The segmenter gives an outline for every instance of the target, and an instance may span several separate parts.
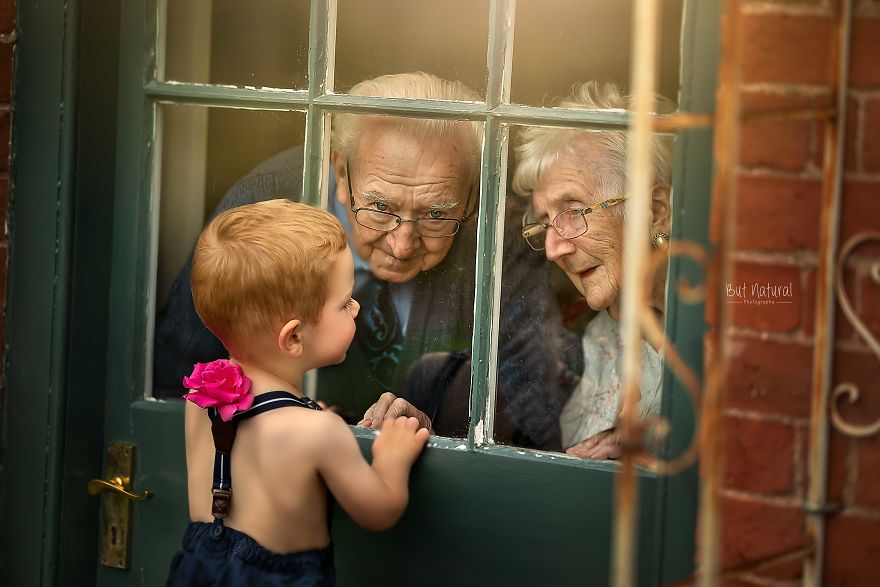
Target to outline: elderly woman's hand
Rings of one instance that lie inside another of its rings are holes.
[[[597,460],[616,459],[620,457],[622,453],[620,442],[621,438],[618,432],[613,428],[601,432],[565,450],[567,455]]]
[[[420,428],[426,428],[433,434],[432,424],[430,418],[406,400],[398,397],[389,392],[385,392],[378,399],[365,413],[362,420],[356,426],[374,429],[380,429],[385,420],[393,420],[401,416],[414,417],[418,419]]]

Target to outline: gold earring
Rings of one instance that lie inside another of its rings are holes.
[[[669,236],[663,232],[659,232],[652,238],[652,244],[653,248],[657,249],[661,249],[665,248],[668,244],[669,240]]]

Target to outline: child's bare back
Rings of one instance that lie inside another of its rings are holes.
[[[329,411],[315,411],[291,407],[276,410],[245,421],[239,425],[232,457],[234,476],[234,505],[225,524],[249,535],[269,550],[282,553],[324,548],[330,543],[327,512],[328,490],[355,521],[369,530],[384,530],[394,524],[406,505],[407,493],[381,495],[389,489],[364,460],[349,428],[339,416]],[[212,484],[214,448],[209,420],[201,408],[189,403],[186,408],[187,455],[190,513],[191,521],[211,522],[211,493],[204,489]],[[374,461],[378,459],[378,466],[400,467],[400,460],[412,460],[420,451],[429,433],[413,419],[400,418],[401,422],[389,421],[374,444]]]

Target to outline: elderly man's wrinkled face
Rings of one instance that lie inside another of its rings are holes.
[[[554,262],[562,269],[585,298],[589,306],[595,310],[607,309],[613,317],[618,318],[620,287],[622,275],[623,217],[613,209],[597,210],[586,216],[588,229],[584,235],[569,240],[561,237],[555,229],[549,228],[547,232],[545,253],[548,259]],[[533,192],[533,207],[539,222],[549,223],[560,212],[573,208],[585,208],[621,194],[599,194],[599,181],[588,172],[593,166],[584,164],[592,156],[598,156],[597,146],[582,142],[578,146],[576,155],[568,152],[560,154],[559,158],[545,173]]]
[[[395,214],[405,219],[436,217],[459,219],[464,215],[469,184],[470,172],[463,145],[455,141],[420,141],[399,133],[390,123],[374,122],[364,126],[355,158],[350,160],[351,186],[356,208],[370,208]],[[432,268],[443,260],[453,243],[455,237],[424,237],[417,232],[415,223],[403,222],[394,231],[384,232],[367,228],[357,223],[350,209],[349,188],[344,169],[344,161],[336,160],[337,177],[336,194],[339,202],[349,209],[349,218],[352,229],[352,245],[358,256],[368,262],[374,275],[389,282],[402,283],[413,279],[418,273]]]

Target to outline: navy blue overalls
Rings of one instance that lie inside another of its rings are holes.
[[[320,410],[318,404],[306,397],[300,398],[288,392],[272,391],[256,397],[251,408],[236,414],[230,422],[223,422],[214,408],[209,410],[216,453],[215,455],[212,509],[213,523],[191,522],[186,531],[181,550],[174,555],[166,587],[185,586],[225,587],[240,586],[272,586],[321,587],[336,585],[332,543],[326,548],[287,554],[273,553],[242,532],[224,526],[223,519],[228,517],[231,497],[231,477],[230,456],[238,422],[274,409],[291,406]]]

